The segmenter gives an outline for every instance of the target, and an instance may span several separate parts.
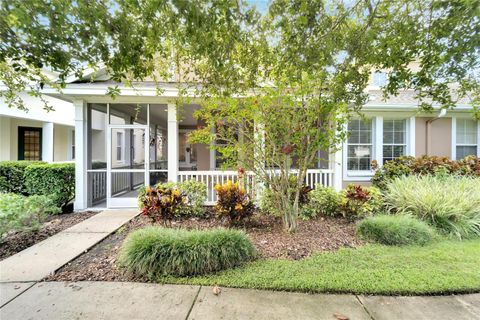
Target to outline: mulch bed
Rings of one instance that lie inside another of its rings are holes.
[[[63,214],[50,216],[38,231],[30,233],[13,233],[6,236],[2,243],[0,243],[0,261],[19,252],[39,242],[40,242],[53,235],[95,215],[97,212],[92,212],[88,211],[84,212]]]
[[[308,221],[300,221],[298,231],[294,234],[289,234],[282,229],[282,220],[269,216],[260,216],[237,228],[244,229],[263,258],[284,258],[294,260],[300,259],[310,256],[313,252],[330,251],[336,250],[342,247],[357,247],[363,243],[355,237],[355,224],[344,219],[337,218],[323,217]],[[114,233],[75,260],[63,267],[45,280],[50,281],[136,281],[147,282],[147,280],[123,273],[116,265],[116,259],[123,241],[130,231],[152,224],[149,219],[143,216],[138,216]],[[189,219],[174,221],[171,226],[191,229],[207,229],[215,227],[224,226],[222,222],[212,217],[202,219]]]

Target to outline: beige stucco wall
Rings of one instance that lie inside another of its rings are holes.
[[[71,137],[73,128],[67,126],[59,125],[54,125],[54,161],[70,161],[69,148],[72,146],[69,140]]]
[[[435,118],[419,117],[416,120],[415,136],[416,134],[415,145],[415,152],[416,156],[428,155],[435,156],[440,156],[451,157],[452,152],[451,148],[452,134],[452,122],[451,118],[440,118],[430,123],[430,127],[428,141],[427,140],[427,121]],[[429,144],[427,153],[427,143]]]
[[[1,117],[0,115],[0,161],[12,160],[11,159],[11,127],[10,129],[11,122],[9,117]]]
[[[371,182],[369,181],[347,181],[343,180],[342,183],[342,188],[346,188],[349,184],[359,185],[366,186],[371,186]]]

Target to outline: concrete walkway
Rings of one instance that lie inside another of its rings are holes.
[[[102,240],[138,214],[138,210],[108,210],[100,213],[84,221],[14,255],[0,262],[0,283],[13,282],[32,282],[39,281],[49,275],[93,246]],[[4,301],[2,296],[0,301]]]
[[[10,283],[0,286],[2,301],[14,291],[16,296],[0,309],[0,319],[170,319],[270,319],[330,319],[334,320],[349,319],[376,319],[400,320],[404,319],[467,320],[480,319],[480,294],[432,297],[397,297],[309,294],[223,288],[218,296],[214,295],[211,287],[163,285],[140,283],[98,282],[41,282],[34,284],[18,284]]]

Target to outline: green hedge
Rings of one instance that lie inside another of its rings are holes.
[[[28,194],[46,195],[50,196],[56,205],[60,207],[67,205],[70,201],[74,199],[75,189],[75,166],[71,163],[64,163],[60,164],[33,164],[27,167],[25,171],[25,184]]]
[[[26,195],[28,193],[26,189],[25,182],[24,174],[25,170],[29,165],[36,164],[43,164],[43,162],[37,161],[2,161],[0,164],[0,193],[14,193]]]
[[[130,272],[153,279],[158,276],[169,275],[183,276],[204,274],[237,266],[252,259],[255,254],[255,249],[246,234],[242,231],[225,229],[200,230],[171,229],[155,227],[148,227],[130,233],[122,245],[118,261],[120,265]]]

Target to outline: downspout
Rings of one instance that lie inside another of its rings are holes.
[[[426,155],[428,156],[430,152],[430,132],[431,124],[435,121],[439,119],[444,117],[447,113],[447,109],[441,109],[437,117],[430,119],[426,121],[426,139],[425,143],[426,147]]]

